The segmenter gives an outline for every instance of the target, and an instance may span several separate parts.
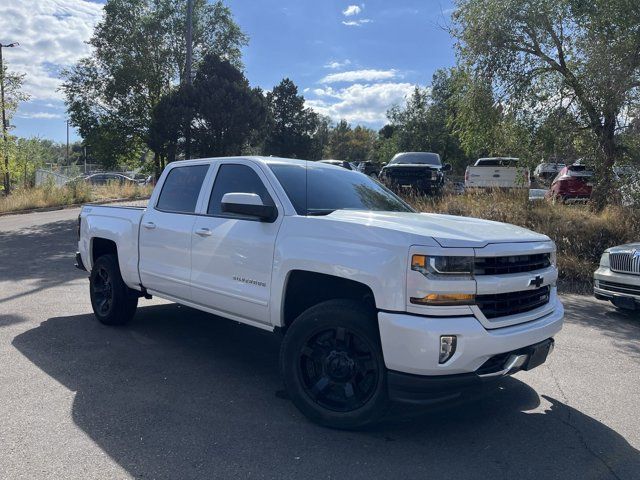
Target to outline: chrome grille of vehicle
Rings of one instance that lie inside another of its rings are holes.
[[[619,253],[610,253],[610,269],[613,271],[624,273],[640,274],[640,255],[634,255],[634,252],[621,252]]]
[[[537,289],[498,294],[476,295],[476,303],[484,315],[488,319],[512,315],[533,310],[542,306],[548,303],[550,299],[550,288],[548,285]]]
[[[550,253],[540,253],[542,254],[521,255],[497,257],[476,257],[475,262],[474,275],[491,275],[517,273],[528,272],[546,268],[551,265],[550,258]]]

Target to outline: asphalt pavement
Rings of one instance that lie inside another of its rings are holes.
[[[86,275],[73,268],[77,209],[0,217],[0,479],[156,479],[297,478],[374,479],[378,478],[463,479],[640,479],[640,315],[620,312],[588,296],[562,295],[566,310],[566,326],[556,338],[556,349],[546,364],[530,372],[522,372],[482,390],[470,392],[457,401],[429,409],[410,409],[396,406],[384,422],[360,432],[333,431],[308,422],[282,394],[277,365],[279,339],[273,334],[160,300],[142,301],[132,325],[119,328],[102,326],[92,317]]]

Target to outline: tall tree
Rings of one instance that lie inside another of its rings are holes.
[[[119,138],[116,155],[126,155],[128,151],[136,151],[140,145],[149,141],[148,136],[152,111],[160,101],[185,75],[184,68],[186,52],[185,39],[186,4],[170,0],[107,0],[102,20],[98,23],[89,42],[93,49],[92,55],[81,60],[63,74],[65,80],[62,87],[72,122],[84,138],[93,136],[92,143],[100,143],[98,139],[104,137]],[[247,43],[247,38],[233,20],[230,10],[220,0],[210,4],[205,0],[196,0],[194,4],[193,23],[194,67],[198,65],[207,53],[214,53],[237,66],[241,65],[241,47]],[[158,151],[156,153],[156,169],[160,168]],[[108,157],[101,160],[108,162]]]
[[[597,147],[599,181],[594,192],[594,206],[601,209],[606,202],[612,185],[612,166],[620,154],[616,135],[621,112],[640,91],[640,10],[635,3],[628,0],[498,0],[458,0],[454,20],[453,34],[457,37],[461,57],[493,82],[493,86],[506,98],[513,109],[541,106],[540,97],[565,99],[575,105],[583,127],[590,129]]]
[[[184,144],[187,122],[191,122],[193,140],[192,149],[199,157],[238,155],[242,153],[243,147],[251,141],[253,132],[262,128],[266,118],[266,110],[265,99],[260,89],[252,89],[241,71],[228,61],[210,53],[201,63],[196,75],[193,86],[183,84],[162,99],[154,109],[150,134],[150,143],[157,152],[169,161],[175,160],[179,145]]]
[[[270,155],[308,159],[312,156],[313,138],[317,131],[320,124],[318,114],[311,109],[304,106],[305,100],[303,96],[298,94],[298,88],[291,79],[285,78],[266,95],[269,111],[269,121],[268,134],[265,144],[265,154]]]
[[[9,135],[9,130],[11,130],[11,120],[17,109],[20,102],[25,101],[29,99],[29,95],[22,91],[25,74],[20,74],[9,71],[7,65],[3,63],[0,73],[0,82],[2,82],[4,92],[4,104],[0,106],[4,112],[6,124],[0,126],[3,130],[2,167],[2,173],[4,193],[9,195],[11,188],[11,180],[9,160],[10,150],[12,150],[12,140]]]

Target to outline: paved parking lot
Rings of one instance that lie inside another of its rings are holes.
[[[333,431],[308,423],[282,394],[277,368],[278,339],[271,334],[159,300],[142,301],[134,322],[125,328],[102,327],[91,315],[86,276],[72,267],[78,209],[0,218],[0,479],[235,478],[400,478],[639,479],[640,475],[640,316],[620,313],[590,297],[564,296],[568,320],[548,363],[535,371],[519,373],[481,392],[472,392],[453,404],[426,411],[410,411],[396,407],[385,422],[362,432]]]

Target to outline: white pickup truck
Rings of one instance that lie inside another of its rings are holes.
[[[563,309],[556,292],[555,245],[548,237],[516,226],[471,218],[419,213],[380,184],[361,173],[321,163],[276,158],[238,157],[173,162],[165,169],[145,209],[86,205],[79,214],[77,267],[90,272],[90,296],[96,318],[106,324],[124,324],[134,316],[139,298],[153,295],[283,335],[280,362],[285,387],[294,404],[312,420],[331,427],[356,428],[379,419],[391,400],[425,404],[460,393],[463,388],[541,365],[553,347],[553,337],[562,327]]]
[[[529,188],[531,184],[530,180],[530,176],[528,168],[519,166],[519,159],[508,157],[479,158],[473,166],[466,167],[465,176],[465,189],[482,188]]]

